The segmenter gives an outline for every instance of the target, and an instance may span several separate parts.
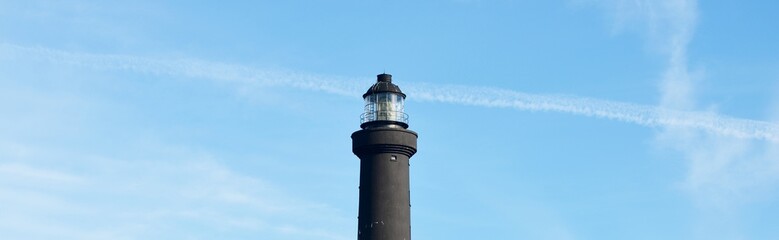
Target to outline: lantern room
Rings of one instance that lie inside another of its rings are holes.
[[[390,74],[379,74],[377,77],[377,82],[369,88],[363,96],[365,103],[364,113],[361,116],[361,126],[363,129],[377,126],[386,126],[391,127],[396,126],[400,126],[404,128],[408,128],[408,115],[404,113],[404,101],[406,96],[397,85],[393,84]]]

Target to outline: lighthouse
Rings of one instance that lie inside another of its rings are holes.
[[[397,85],[392,83],[392,74],[378,74],[376,83],[371,86],[363,96],[365,104],[360,126],[361,130],[356,131],[351,135],[353,146],[352,151],[360,160],[359,202],[358,225],[358,240],[410,240],[410,217],[409,160],[417,151],[417,133],[408,129],[408,116],[404,111],[404,104],[406,96]]]

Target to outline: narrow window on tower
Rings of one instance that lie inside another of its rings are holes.
[[[396,155],[391,155],[390,160],[393,161],[397,161],[397,159]]]

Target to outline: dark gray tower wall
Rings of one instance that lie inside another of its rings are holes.
[[[360,173],[358,231],[358,240],[410,239],[410,218],[409,159],[416,151],[417,133],[401,128],[372,128],[358,131],[352,135],[353,143],[353,151],[360,159]]]
[[[404,118],[391,118],[395,119],[404,119],[400,121],[389,121],[380,118],[363,122],[361,126],[364,129],[354,132],[351,136],[353,143],[353,153],[360,158],[359,214],[358,219],[358,240],[410,240],[410,208],[409,175],[409,161],[416,151],[417,145],[417,133],[406,129],[408,125]],[[378,75],[378,82],[368,90],[364,97],[374,93],[380,88],[401,94],[400,90],[392,83],[389,74]],[[391,87],[375,85],[389,83]]]

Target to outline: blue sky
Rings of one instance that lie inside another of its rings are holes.
[[[779,239],[779,135],[779,32],[772,28],[778,6],[771,1],[729,2],[610,0],[522,1],[437,0],[433,1],[265,1],[218,3],[179,1],[0,1],[0,231],[5,239],[352,239],[356,237],[359,161],[351,152],[350,134],[358,129],[362,105],[361,95],[375,80],[375,75],[387,71],[408,95],[406,106],[411,128],[419,133],[419,152],[411,159],[412,237],[425,239]]]

